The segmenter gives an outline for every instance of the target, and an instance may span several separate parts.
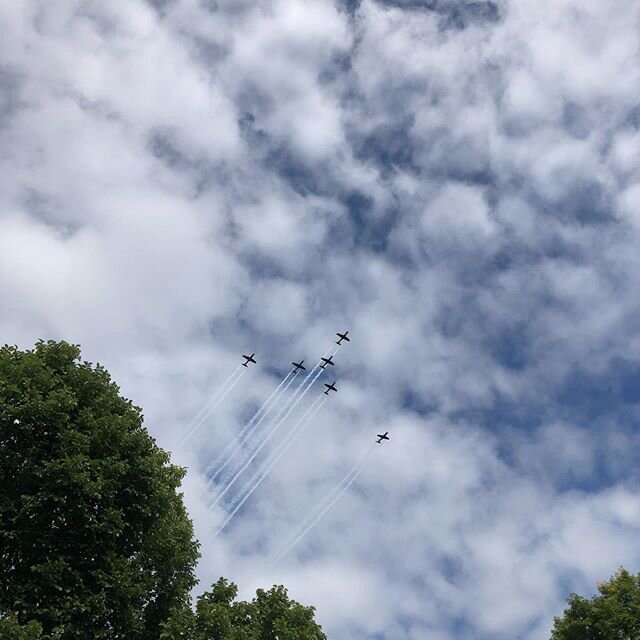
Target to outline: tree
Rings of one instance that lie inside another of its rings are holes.
[[[20,624],[14,616],[0,619],[0,637],[3,640],[41,640],[42,636],[42,627],[37,622],[32,621],[24,625]]]
[[[556,617],[551,640],[637,640],[640,636],[640,574],[635,576],[621,568],[609,581],[598,585],[599,594],[589,600],[575,594],[571,595],[568,600],[569,605],[562,617]]]
[[[237,586],[221,577],[211,590],[198,598],[195,614],[188,607],[174,611],[174,615],[165,628],[160,640],[327,640],[321,628],[314,620],[314,608],[304,606],[290,599],[286,589],[279,585],[267,591],[258,588],[255,598],[251,602],[237,601]]]
[[[5,624],[6,637],[38,637],[40,625],[44,635],[64,640],[99,639],[156,640],[171,611],[186,607],[195,581],[193,570],[199,554],[179,488],[185,470],[170,464],[168,454],[159,448],[143,426],[142,411],[120,395],[105,368],[81,361],[79,347],[63,342],[39,342],[33,350],[22,351],[10,346],[0,348],[0,624]]]

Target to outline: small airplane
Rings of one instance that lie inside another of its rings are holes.
[[[324,386],[327,387],[327,388],[324,393],[325,395],[329,395],[329,391],[332,391],[337,392],[337,388],[335,386],[335,380],[332,384],[324,383]]]
[[[330,358],[320,357],[324,364],[320,365],[320,368],[324,369],[328,365],[334,366],[335,363],[334,363],[332,359],[333,357],[332,355],[328,357]]]
[[[343,340],[350,342],[350,338],[348,336],[349,331],[347,331],[344,333],[337,332],[336,334],[339,338],[339,340],[335,342],[337,343],[336,344],[340,345]]]
[[[292,364],[294,367],[294,372],[298,372],[300,370],[306,370],[305,366],[303,365],[304,361],[305,360],[301,360],[300,363],[292,362]]]
[[[388,431],[383,434],[377,434],[377,439],[378,437],[377,443],[380,444],[381,444],[383,440],[389,440],[388,433]]]
[[[249,362],[256,364],[256,360],[254,359],[255,353],[253,353],[249,356],[243,354],[242,357],[245,358],[245,362],[241,364],[243,365],[241,366],[248,367]]]

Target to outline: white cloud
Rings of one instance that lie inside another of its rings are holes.
[[[437,244],[447,244],[451,242],[468,242],[481,244],[491,242],[491,238],[496,235],[496,229],[489,213],[488,207],[483,196],[482,190],[465,185],[447,184],[427,206],[422,219],[422,227],[427,237]]]
[[[308,306],[303,287],[287,281],[279,280],[263,281],[250,297],[248,303],[247,316],[255,327],[266,334],[279,335],[279,334],[292,335],[294,329],[303,325],[306,319]]]

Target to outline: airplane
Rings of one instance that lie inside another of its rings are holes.
[[[336,333],[337,337],[338,335],[340,340],[336,341],[336,344],[340,345],[343,340],[350,342],[350,338],[348,338],[348,332],[347,330],[344,334],[339,332]]]
[[[243,354],[242,357],[245,358],[245,362],[241,364],[243,365],[241,366],[248,367],[249,362],[256,364],[256,360],[254,359],[255,353],[253,353],[249,356]]]
[[[334,366],[335,363],[334,363],[332,359],[334,357],[330,354],[329,358],[321,357],[322,362],[324,363],[319,367],[323,369],[328,365]]]
[[[376,443],[381,444],[383,440],[389,440],[388,433],[388,431],[383,434],[377,434],[378,439]]]
[[[331,390],[332,391],[337,392],[337,388],[335,386],[335,380],[332,384],[324,383],[324,386],[327,387],[327,388],[324,393],[325,395],[329,395],[329,391]]]
[[[305,370],[307,369],[303,366],[304,360],[301,360],[300,363],[292,362],[292,365],[295,367],[294,372],[298,372],[300,369]]]

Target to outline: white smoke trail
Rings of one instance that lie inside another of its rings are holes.
[[[243,447],[267,416],[268,412],[263,414],[241,441],[239,441],[231,454],[227,458],[223,464],[209,481],[210,486],[214,484],[216,479],[235,457],[241,451]],[[283,396],[298,374],[296,371],[292,377],[284,387],[272,406],[273,407],[279,399]],[[289,405],[293,398],[295,398],[297,392],[287,401],[274,420],[277,421]],[[226,486],[233,472],[226,474],[222,480],[222,486]]]
[[[320,362],[306,375],[301,383],[296,389],[290,398],[288,398],[275,417],[270,423],[271,427],[277,423],[297,398],[301,391],[305,386],[311,375],[316,371]],[[233,471],[226,473],[222,479],[221,486],[224,487],[228,484],[233,475]],[[240,445],[243,445],[248,439],[266,416],[263,416],[251,432]],[[293,381],[293,378],[283,390],[279,397],[282,397]],[[241,465],[247,460],[246,456],[240,463]],[[299,374],[299,370],[294,373],[294,378]],[[253,452],[250,451],[245,454],[251,456]],[[210,480],[210,484],[213,484],[215,477]],[[225,463],[225,467],[230,461],[230,459]],[[210,508],[213,506],[213,502],[209,504]],[[234,451],[233,457],[236,452]]]
[[[273,566],[289,549],[293,542],[301,532],[305,530],[307,526],[323,509],[341,490],[343,487],[357,471],[359,466],[357,463],[324,498],[319,503],[315,505],[302,521],[295,529],[293,533],[288,538],[286,543],[281,547],[279,553],[270,561],[269,566]]]
[[[215,404],[213,405],[195,428],[196,430],[202,424],[211,413],[224,399],[233,389],[238,383],[241,379],[246,373],[244,369],[219,397]]]
[[[304,537],[321,519],[352,485],[363,470],[367,459],[373,450],[373,446],[370,446],[361,459],[346,475],[336,487],[314,508],[297,529],[298,533],[293,535],[272,561],[272,565],[276,563]]]
[[[321,367],[322,359],[320,359],[312,369],[307,374],[292,396],[288,400],[277,415],[271,424],[275,424],[279,426],[279,421],[285,412],[289,415],[289,407],[293,408],[292,403],[297,404],[301,398],[297,399],[301,391],[311,376]],[[255,431],[266,416],[265,413],[251,431],[227,459],[224,464],[209,481],[209,485],[213,485],[216,479],[224,469],[233,459],[238,452]],[[227,491],[228,485],[234,483],[239,473],[232,477],[232,473],[227,473],[222,479],[223,495]],[[219,503],[221,496],[220,496],[208,504],[211,509]],[[340,344],[330,353],[329,357],[334,357],[340,348]],[[282,392],[278,398],[282,397],[293,380],[292,379]],[[249,457],[248,464],[256,457],[250,452]],[[294,378],[298,375],[299,371],[297,369],[294,374]],[[245,469],[247,465],[242,468]]]
[[[276,558],[276,562],[282,557],[302,539],[319,521],[343,495],[350,487],[362,471],[362,468],[353,474],[347,483],[342,489],[307,526]]]
[[[200,412],[200,416],[186,433],[182,437],[178,443],[181,447],[195,433],[209,416],[213,410],[217,407],[228,394],[236,385],[245,373],[243,369],[236,375],[239,369],[237,368],[227,379],[207,405],[205,410]]]
[[[291,403],[288,409],[280,419],[276,418],[275,423],[271,428],[261,443],[251,454],[245,463],[221,491],[214,502],[211,506],[211,509],[218,505],[224,496],[239,477],[247,468],[276,432],[297,405],[303,398],[322,372],[322,370],[317,371],[309,384],[303,389],[305,383],[318,367],[316,365],[305,379],[296,392],[297,393],[302,390],[298,397]]]
[[[232,502],[234,508],[216,532],[215,537],[217,537],[270,472],[274,466],[295,440],[304,428],[312,419],[322,406],[327,399],[318,398],[307,410],[299,420],[284,440],[280,444],[276,450],[267,460],[263,465],[251,478],[240,493]]]
[[[284,454],[302,431],[318,412],[327,399],[320,396],[314,401],[299,419],[294,426],[260,468],[245,485],[242,490],[231,502],[231,506],[235,506],[238,502],[242,497],[249,488],[252,493]],[[256,486],[252,486],[257,477],[260,477]]]
[[[272,392],[252,417],[236,436],[223,450],[216,459],[205,468],[204,473],[207,474],[214,469],[224,460],[228,453],[235,443],[239,443],[237,447],[241,447],[252,434],[255,429],[251,431],[243,441],[244,434],[252,427],[260,415],[260,421],[256,424],[255,428],[257,428],[262,420],[266,417],[280,397],[276,395],[287,382],[292,375],[295,375],[293,370],[288,372],[285,377]],[[227,463],[226,461],[223,466],[215,472],[209,481],[213,481],[225,467]],[[228,460],[233,458],[237,449],[234,449]],[[269,402],[275,397],[273,405],[269,407]],[[286,392],[286,387],[282,392]]]
[[[241,369],[242,365],[240,363],[224,381],[216,391],[190,421],[187,423],[186,428],[190,428],[193,424],[199,420],[204,413],[208,411],[210,406],[215,402],[231,380]]]

